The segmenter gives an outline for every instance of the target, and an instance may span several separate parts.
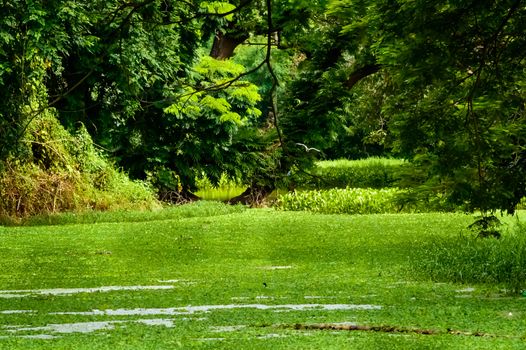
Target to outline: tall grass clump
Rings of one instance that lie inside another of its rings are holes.
[[[339,160],[321,161],[317,162],[309,174],[299,172],[295,172],[291,177],[291,181],[297,188],[312,189],[347,188],[347,187],[358,188],[375,188],[396,187],[401,176],[402,170],[410,165],[405,160],[386,158],[368,158],[360,160],[349,160],[343,159]]]
[[[475,234],[462,235],[454,238],[436,238],[418,249],[416,255],[412,260],[413,269],[426,278],[441,282],[448,282],[478,284],[494,284],[501,285],[512,291],[516,292],[526,289],[526,225],[517,222],[515,227],[502,234],[500,240],[494,237],[482,238]]]
[[[153,191],[146,183],[131,180],[102,155],[94,146],[90,136],[84,127],[80,126],[75,134],[71,134],[63,128],[51,112],[47,112],[31,121],[21,142],[21,149],[18,155],[2,162],[0,169],[0,219],[4,221],[15,220],[31,216],[69,211],[131,209],[150,208],[158,205]]]
[[[309,211],[318,213],[335,214],[363,214],[386,213],[396,213],[403,209],[396,201],[396,197],[402,191],[396,188],[373,189],[347,188],[343,189],[315,190],[289,192],[278,197],[276,207],[283,210],[298,211]]]

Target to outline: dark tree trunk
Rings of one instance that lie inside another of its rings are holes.
[[[248,34],[243,34],[234,36],[227,33],[218,32],[215,37],[214,40],[210,55],[212,57],[219,60],[224,60],[232,57],[235,49],[248,38]]]

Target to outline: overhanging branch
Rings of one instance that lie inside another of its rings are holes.
[[[353,72],[349,77],[345,83],[346,86],[350,89],[352,89],[358,82],[366,77],[375,73],[379,71],[382,67],[380,64],[371,64],[360,68]]]

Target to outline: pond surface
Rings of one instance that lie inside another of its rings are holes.
[[[92,310],[88,311],[75,311],[47,312],[48,315],[61,316],[70,316],[74,315],[82,317],[103,316],[109,317],[116,316],[132,316],[147,317],[164,316],[163,318],[111,319],[94,321],[88,320],[84,321],[57,323],[50,323],[39,326],[32,326],[25,324],[11,324],[0,326],[0,330],[15,337],[40,339],[53,339],[66,334],[77,333],[91,333],[99,331],[111,331],[118,327],[122,328],[130,324],[142,324],[148,326],[160,326],[171,328],[188,320],[201,321],[208,318],[189,318],[180,316],[215,312],[213,311],[244,309],[269,310],[275,312],[300,311],[331,311],[354,310],[382,310],[382,305],[358,304],[285,304],[279,305],[257,304],[228,304],[224,305],[194,305],[166,308],[144,308]],[[211,331],[215,333],[232,332],[240,331],[247,327],[246,325],[233,324],[233,325],[210,326]],[[5,310],[5,313],[37,313],[37,310]],[[261,337],[281,337],[281,334],[269,334]],[[0,339],[8,338],[8,335],[1,335]]]
[[[89,311],[76,311],[54,312],[48,313],[51,315],[68,315],[91,316],[136,316],[159,315],[191,315],[195,313],[205,313],[217,310],[252,309],[263,310],[294,311],[324,310],[329,311],[358,310],[379,310],[383,307],[379,305],[361,304],[292,304],[278,305],[256,304],[229,304],[225,305],[204,305],[164,308],[144,308],[122,309],[110,309],[100,310],[96,309]]]

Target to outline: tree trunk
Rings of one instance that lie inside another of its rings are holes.
[[[243,34],[235,36],[230,35],[226,33],[217,32],[213,44],[210,54],[210,56],[216,59],[221,60],[225,60],[233,56],[234,50],[249,37],[247,34]]]

